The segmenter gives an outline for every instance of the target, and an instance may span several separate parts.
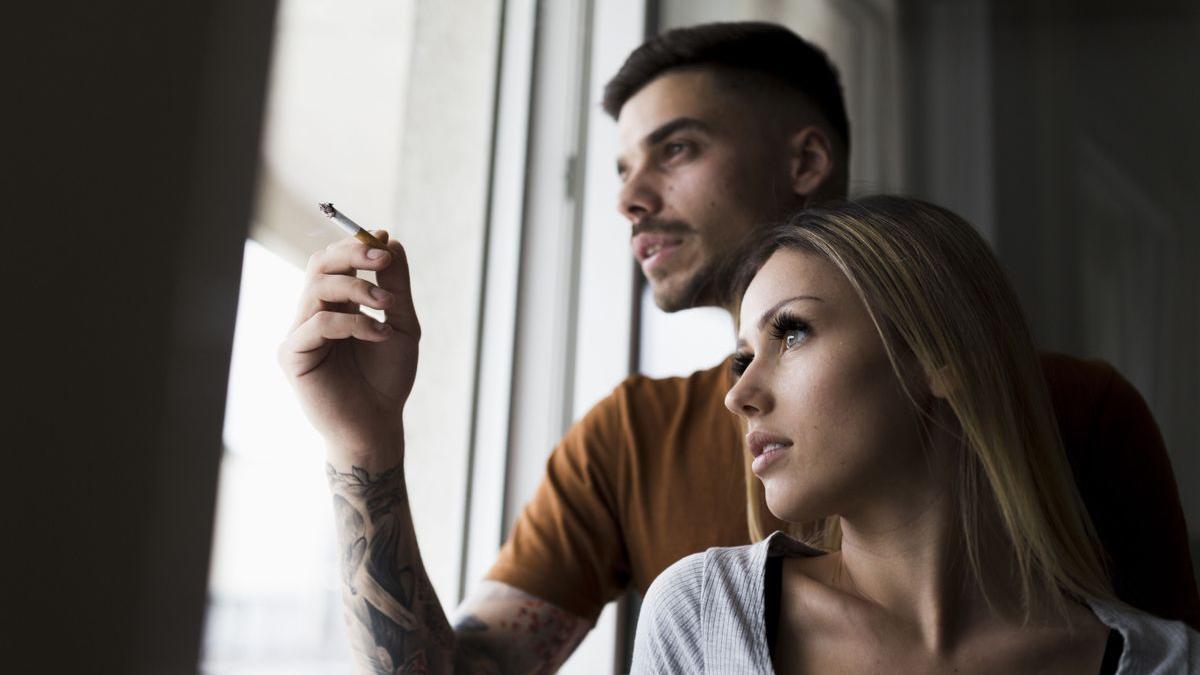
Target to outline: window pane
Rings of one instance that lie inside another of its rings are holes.
[[[208,674],[352,673],[341,617],[329,496],[324,480],[322,442],[307,422],[273,356],[292,319],[292,312],[302,284],[302,272],[256,243],[247,240],[231,367],[224,434],[226,453],[221,467],[203,667]]]

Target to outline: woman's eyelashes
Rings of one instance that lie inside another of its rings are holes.
[[[785,312],[780,312],[771,318],[769,336],[771,340],[780,342],[781,351],[785,351],[798,346],[807,340],[811,332],[811,328],[807,321]],[[740,377],[747,369],[754,359],[754,355],[747,351],[739,351],[734,354],[731,363],[731,370],[735,377]]]
[[[802,319],[785,311],[780,311],[773,316],[770,323],[770,338],[781,342],[781,347],[785,350],[798,346],[807,339],[811,331],[809,324]]]
[[[747,352],[740,351],[734,354],[731,364],[731,368],[732,372],[735,377],[740,377],[749,366],[753,359],[753,355]]]

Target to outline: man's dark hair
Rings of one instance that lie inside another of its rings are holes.
[[[706,24],[671,30],[648,40],[631,53],[619,71],[606,85],[602,105],[604,110],[615,119],[626,102],[646,85],[667,71],[678,68],[702,66],[720,67],[767,75],[807,96],[828,121],[848,148],[850,139],[849,126],[837,71],[823,51],[781,25],[761,22],[707,23]]]

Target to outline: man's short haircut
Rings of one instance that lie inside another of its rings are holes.
[[[645,86],[667,71],[680,68],[709,66],[750,72],[768,76],[805,95],[839,135],[848,149],[850,140],[849,125],[837,71],[823,51],[781,25],[762,22],[731,22],[706,24],[670,30],[648,40],[632,52],[616,75],[606,84],[602,105],[604,110],[615,119],[627,101]]]

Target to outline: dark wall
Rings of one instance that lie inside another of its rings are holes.
[[[7,17],[5,67],[16,71],[5,78],[5,379],[4,597],[3,668],[6,672],[195,673],[201,634],[225,392],[242,252],[249,216],[274,12],[273,0],[199,0],[194,2],[30,3]]]
[[[1200,89],[1195,85],[1200,57],[1200,4],[1190,0],[1153,0],[1135,3],[1112,0],[914,0],[905,3],[906,84],[910,143],[906,172],[914,193],[952,206],[977,223],[985,223],[1042,347],[1111,362],[1143,395],[1161,426],[1196,549],[1200,551],[1200,327],[1200,139]]]
[[[1200,178],[1195,159],[1200,155],[1200,90],[1195,85],[1200,56],[1200,4],[1175,0],[1136,2],[996,2],[993,18],[998,247],[1043,345],[1071,353],[1102,358],[1116,365],[1147,399],[1163,431],[1193,533],[1200,533],[1200,420],[1196,414],[1200,391]]]

